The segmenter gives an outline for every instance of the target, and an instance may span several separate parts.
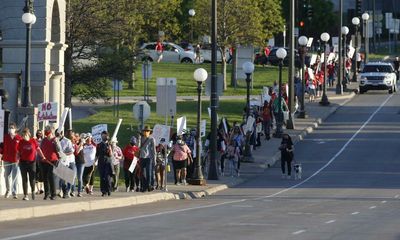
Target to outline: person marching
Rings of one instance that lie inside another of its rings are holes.
[[[159,190],[163,190],[164,188],[163,183],[164,185],[164,177],[166,162],[167,153],[167,149],[165,145],[165,140],[166,139],[162,138],[156,148],[157,157],[156,158],[156,170],[155,168],[156,176],[156,189]]]
[[[111,195],[112,185],[112,177],[113,173],[112,164],[111,160],[112,152],[111,146],[109,142],[109,135],[107,131],[103,131],[101,134],[102,142],[97,145],[96,154],[96,156],[98,160],[98,167],[100,175],[100,187],[102,194],[102,196]]]
[[[125,182],[126,192],[133,192],[135,189],[135,182],[136,184],[136,190],[139,191],[139,190],[140,174],[139,176],[140,170],[139,163],[138,161],[135,168],[132,173],[131,171],[130,173],[129,169],[135,156],[138,156],[139,152],[139,149],[137,145],[137,140],[135,136],[132,136],[130,140],[129,144],[126,145],[123,150],[124,160],[123,166],[124,170],[124,174]]]
[[[112,162],[113,172],[114,174],[112,175],[113,181],[113,186],[112,191],[118,191],[118,183],[120,171],[120,163],[123,159],[124,156],[123,155],[121,148],[117,145],[118,141],[117,139],[113,139],[111,140],[112,154]]]
[[[5,199],[10,196],[10,186],[11,190],[14,200],[18,198],[16,193],[18,184],[17,180],[18,170],[19,172],[17,153],[19,143],[22,139],[20,135],[18,135],[17,131],[17,127],[15,123],[10,123],[9,125],[8,134],[5,134],[4,138],[4,142],[2,144],[0,153],[2,154],[2,159],[4,162],[4,171],[5,171],[4,175],[6,187]],[[11,176],[11,184],[10,181],[10,174]]]
[[[292,161],[294,156],[293,152],[294,148],[293,147],[293,143],[291,138],[288,134],[284,134],[282,137],[281,145],[280,145],[279,149],[281,152],[281,162],[282,178],[285,178],[285,164],[287,167],[287,179],[290,179],[291,177]]]
[[[35,198],[35,189],[36,167],[36,156],[38,152],[40,156],[43,160],[47,160],[46,159],[41,150],[36,139],[32,138],[30,132],[29,128],[24,128],[22,132],[22,138],[23,138],[20,142],[18,146],[18,154],[20,159],[19,166],[21,171],[23,190],[24,197],[23,200],[29,200],[28,193],[28,175],[29,177],[29,181],[31,189],[31,196],[33,201]]]
[[[83,183],[86,193],[92,195],[93,193],[94,178],[94,174],[96,158],[96,144],[92,141],[92,136],[89,132],[88,134],[87,132],[85,142],[83,146],[83,153],[85,165],[83,166],[85,167],[83,173]]]
[[[140,155],[139,153],[140,161],[140,165],[142,170],[141,183],[141,192],[150,191],[154,190],[151,184],[154,175],[153,174],[155,164],[156,150],[155,142],[154,138],[150,136],[151,130],[149,126],[145,126],[142,130],[142,134],[140,142]]]
[[[46,126],[44,133],[45,137],[42,141],[40,147],[42,151],[44,156],[41,160],[41,167],[43,171],[43,176],[45,193],[44,200],[50,197],[51,201],[56,199],[56,195],[55,176],[53,172],[54,165],[56,164],[59,159],[58,152],[60,149],[55,137],[53,135],[51,126]]]

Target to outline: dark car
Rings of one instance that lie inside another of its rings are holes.
[[[273,48],[270,53],[267,59],[268,62],[272,65],[279,65],[280,60],[276,55],[276,53],[279,48]],[[295,63],[296,67],[300,67],[300,57],[297,50],[295,48]],[[288,66],[289,56],[289,48],[285,48],[285,49],[287,52],[288,53],[283,62],[284,65],[287,66]]]

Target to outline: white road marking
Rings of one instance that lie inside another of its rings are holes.
[[[251,205],[232,205],[232,207],[243,208],[253,208],[253,206]]]
[[[360,213],[358,212],[355,212],[351,213],[351,215],[356,215]]]
[[[397,195],[393,198],[399,198],[400,196],[400,195]]]
[[[337,221],[335,220],[330,220],[324,223],[328,224],[333,223]]]
[[[390,95],[371,115],[357,131],[332,158],[323,166],[306,179],[290,187],[277,192],[273,194],[253,199],[254,200],[259,200],[267,198],[271,198],[281,194],[287,192],[300,186],[303,185],[309,181],[320,173],[326,168],[332,164],[346,149],[348,146],[359,134],[371,121],[373,118],[394,95]]]
[[[294,235],[296,235],[306,232],[306,230],[300,230],[295,232],[291,233]]]
[[[376,207],[377,206],[373,206],[369,207],[369,209],[375,209]]]
[[[302,212],[288,212],[289,215],[312,215],[312,213]]]
[[[230,226],[276,226],[279,224],[275,224],[261,223],[231,223],[227,225]]]
[[[382,204],[386,203],[388,201],[381,201]]]
[[[19,235],[1,239],[0,240],[11,240],[16,239],[27,238],[52,233],[71,230],[78,229],[102,225],[107,225],[113,223],[128,221],[145,218],[165,215],[183,212],[209,208],[247,201],[248,199],[239,200],[224,202],[216,204],[205,205],[191,208],[187,208],[167,211],[156,213],[137,216],[125,218],[110,220],[78,225],[61,228],[40,231],[28,234],[23,235]],[[394,95],[390,95],[378,108],[359,129],[345,144],[327,163],[314,173],[310,176],[301,182],[290,187],[277,192],[273,194],[252,199],[250,200],[259,200],[267,198],[271,198],[296,188],[304,184],[309,181],[330,165],[334,161],[337,159],[354,139],[366,126],[372,119],[382,108]],[[305,230],[301,230],[293,233],[295,235],[305,232]],[[396,195],[395,198],[399,198],[399,195]]]

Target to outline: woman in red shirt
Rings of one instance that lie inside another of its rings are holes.
[[[25,128],[22,132],[22,138],[23,138],[20,142],[18,146],[18,152],[20,160],[19,163],[22,179],[23,190],[24,196],[23,200],[29,200],[27,192],[27,188],[28,174],[29,176],[29,184],[30,182],[32,200],[36,199],[35,198],[35,188],[36,166],[36,157],[37,151],[41,157],[45,159],[43,154],[41,150],[38,145],[37,141],[33,138],[31,136],[29,129]]]
[[[40,146],[42,150],[44,157],[42,160],[42,166],[44,182],[45,194],[44,199],[45,201],[49,196],[51,200],[55,200],[56,196],[55,179],[53,171],[54,164],[59,160],[56,141],[54,136],[53,138],[52,127],[50,126],[46,126],[44,131],[45,137],[42,141],[41,146]]]
[[[123,150],[124,160],[123,168],[124,167],[125,184],[127,192],[131,192],[135,190],[135,183],[136,185],[136,189],[137,193],[139,191],[140,177],[140,170],[139,163],[137,163],[135,168],[133,172],[130,172],[129,169],[135,156],[139,152],[139,148],[137,146],[137,141],[136,137],[132,136],[128,145],[127,144]]]

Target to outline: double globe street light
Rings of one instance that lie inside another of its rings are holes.
[[[352,24],[354,25],[355,29],[355,51],[353,57],[354,61],[353,62],[353,73],[352,82],[357,82],[357,64],[358,46],[358,28],[360,23],[360,19],[358,17],[354,17],[353,19],[352,17]]]
[[[31,100],[30,83],[30,79],[31,45],[31,31],[32,25],[36,23],[36,17],[33,12],[33,0],[26,0],[25,2],[25,6],[23,9],[24,13],[22,16],[22,22],[26,24],[26,46],[25,67],[25,75],[24,88],[23,86],[24,92],[22,102],[22,107],[28,107],[32,105]]]
[[[300,44],[299,52],[301,60],[301,73],[302,71],[301,78],[301,103],[300,110],[298,114],[298,118],[305,118],[307,117],[305,109],[305,73],[306,69],[305,62],[305,57],[307,53],[307,48],[306,46],[308,42],[308,38],[305,36],[300,36],[298,40],[299,46]]]
[[[287,51],[283,48],[279,48],[276,53],[276,55],[279,59],[279,82],[278,101],[278,115],[276,121],[276,131],[274,135],[274,137],[281,138],[283,133],[283,127],[282,129],[283,124],[283,120],[282,103],[283,98],[282,95],[282,73],[283,61],[284,59],[287,55]]]
[[[366,12],[362,14],[362,18],[364,23],[364,36],[365,44],[364,42],[365,53],[364,64],[368,63],[369,47],[369,32],[368,26],[369,14]]]
[[[324,43],[324,69],[323,88],[323,94],[320,102],[319,103],[324,106],[326,106],[330,104],[326,93],[326,87],[327,63],[327,42],[329,41],[330,37],[329,33],[323,32],[320,37],[321,39]]]
[[[246,75],[247,92],[246,99],[246,124],[250,115],[250,90],[251,76],[254,71],[254,64],[251,62],[245,62],[242,66],[243,71]],[[245,162],[251,162],[254,160],[251,153],[250,141],[251,135],[249,137],[248,132],[245,133],[246,139],[243,160]]]
[[[206,183],[202,172],[201,161],[201,151],[200,147],[201,143],[201,133],[200,129],[201,113],[201,104],[202,104],[201,100],[202,88],[203,82],[207,79],[208,75],[207,71],[203,68],[199,68],[194,71],[194,79],[197,83],[198,102],[197,111],[197,123],[196,144],[196,158],[194,166],[194,172],[193,176],[190,180],[189,183],[195,185],[205,185]]]

